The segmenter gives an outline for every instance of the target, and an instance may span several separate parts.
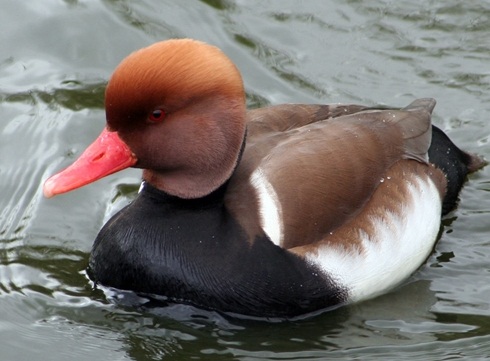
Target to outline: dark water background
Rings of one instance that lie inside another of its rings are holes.
[[[183,306],[146,310],[116,304],[99,290],[93,290],[84,273],[92,241],[107,217],[133,197],[139,182],[139,170],[129,170],[72,193],[49,200],[42,198],[41,184],[48,175],[70,163],[98,134],[104,125],[103,94],[106,81],[114,68],[129,52],[159,40],[175,37],[192,37],[218,45],[236,62],[244,76],[250,107],[289,102],[335,102],[404,106],[415,98],[431,96],[438,100],[434,120],[462,147],[490,158],[488,139],[490,132],[490,1],[378,1],[308,1],[210,0],[204,1],[56,0],[30,1],[0,0],[0,360],[203,360],[481,360],[490,358],[490,197],[490,167],[472,176],[462,194],[461,206],[446,219],[442,238],[430,258],[414,276],[394,291],[376,299],[304,320],[278,324],[237,320]]]

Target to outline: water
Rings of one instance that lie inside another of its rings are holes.
[[[48,175],[70,163],[98,134],[104,125],[103,98],[104,84],[118,62],[132,51],[155,41],[172,37],[192,37],[218,45],[236,62],[243,74],[251,107],[288,102],[337,102],[404,106],[416,97],[432,96],[438,99],[434,120],[462,147],[490,158],[488,139],[490,132],[490,1],[393,1],[271,1],[215,0],[199,1],[61,0],[28,1],[0,0],[0,50],[0,298],[0,360],[157,360],[169,358],[188,360],[303,360],[326,359],[351,360],[478,360],[490,358],[490,221],[490,166],[471,177],[461,196],[461,206],[447,218],[440,241],[430,258],[415,275],[393,292],[370,301],[301,320],[279,323],[240,320],[180,305],[150,309],[131,307],[132,300],[116,303],[111,295],[92,288],[84,273],[92,241],[107,217],[133,197],[139,183],[139,170],[129,170],[69,194],[49,200],[42,198],[41,183]]]

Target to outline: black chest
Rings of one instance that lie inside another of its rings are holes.
[[[331,280],[301,258],[275,245],[263,234],[250,239],[224,206],[219,192],[199,200],[186,201],[170,197],[147,185],[135,201],[115,215],[103,228],[95,241],[90,259],[89,273],[95,282],[116,288],[166,296],[172,299],[188,302],[210,309],[260,316],[292,316],[336,305],[345,301],[345,292],[337,287]]]

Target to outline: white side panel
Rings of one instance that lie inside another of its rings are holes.
[[[400,214],[388,213],[382,217],[374,217],[370,218],[375,230],[374,234],[367,234],[360,230],[358,235],[363,247],[363,252],[350,251],[329,247],[320,248],[317,254],[311,254],[306,257],[309,261],[317,265],[337,282],[348,290],[350,300],[354,302],[370,298],[385,292],[409,277],[427,258],[432,250],[440,228],[441,216],[441,201],[439,193],[435,185],[430,179],[424,180],[418,178],[417,185],[409,185],[409,190],[412,198],[402,210]]]

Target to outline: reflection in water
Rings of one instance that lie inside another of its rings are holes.
[[[30,90],[22,92],[12,93],[0,93],[0,102],[13,103],[22,103],[34,106],[40,102],[47,104],[53,110],[61,108],[65,108],[73,111],[77,111],[85,109],[103,109],[104,105],[103,101],[106,83],[83,84],[76,80],[68,80],[62,82],[63,88],[57,88],[49,91],[41,90]]]

